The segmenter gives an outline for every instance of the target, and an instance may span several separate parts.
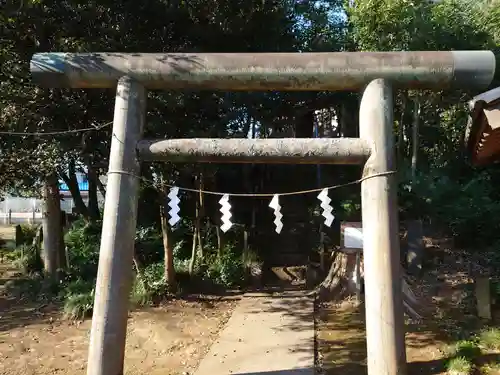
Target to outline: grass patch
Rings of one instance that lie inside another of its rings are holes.
[[[77,320],[82,320],[91,316],[92,315],[94,298],[94,290],[89,292],[69,295],[66,299],[64,305],[64,317],[68,319]]]
[[[500,374],[500,363],[498,362],[493,362],[482,365],[480,369],[480,373],[484,375],[496,375]]]
[[[458,342],[455,347],[455,357],[465,358],[470,361],[477,359],[481,354],[481,350],[476,342],[467,340],[463,340]]]
[[[500,350],[500,329],[496,328],[490,328],[484,330],[480,332],[478,339],[481,346],[482,347],[488,350],[493,350],[497,351]]]
[[[453,358],[448,362],[446,366],[447,372],[449,375],[468,375],[472,374],[474,367],[470,360],[464,357],[456,357],[454,358]]]

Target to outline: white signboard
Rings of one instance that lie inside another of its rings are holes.
[[[343,248],[348,249],[363,249],[363,235],[362,226],[360,222],[344,222],[341,226],[342,230],[343,244]]]

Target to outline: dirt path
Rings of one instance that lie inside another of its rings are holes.
[[[131,313],[129,318],[125,366],[126,374],[172,375],[192,374],[230,316],[236,301],[235,299],[206,298],[193,301],[177,300],[156,308],[151,308]],[[0,375],[46,375],[50,374],[67,375],[76,375],[85,374],[88,342],[90,330],[90,321],[75,323],[61,319],[57,306],[21,303],[11,299],[4,295],[0,295]],[[0,278],[4,281],[11,277],[12,269],[0,262]]]
[[[248,293],[243,296],[228,323],[207,355],[202,361],[195,375],[224,375],[279,374],[314,375],[314,305],[313,298],[307,295],[307,291],[301,290],[272,291]]]

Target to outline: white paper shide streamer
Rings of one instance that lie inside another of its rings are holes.
[[[180,217],[178,214],[180,210],[179,204],[180,200],[178,196],[179,191],[179,187],[172,187],[168,195],[169,201],[168,206],[171,208],[169,212],[170,217],[169,222],[170,225],[173,226],[180,221]]]
[[[231,205],[229,202],[229,196],[228,194],[224,194],[222,198],[218,201],[221,206],[220,211],[223,214],[221,218],[222,226],[221,224],[221,229],[223,232],[227,232],[232,226],[232,224],[231,219],[232,215],[230,211],[231,209]]]
[[[320,206],[323,210],[322,216],[325,218],[324,224],[328,227],[332,225],[334,218],[335,218],[333,214],[332,215],[333,208],[330,204],[331,200],[328,196],[328,189],[324,188],[317,197],[321,202]]]
[[[282,220],[283,216],[280,211],[281,207],[279,203],[279,197],[276,193],[276,195],[274,195],[269,205],[269,207],[273,209],[274,211],[275,218],[274,222],[276,227],[275,229],[276,233],[280,233],[283,227],[283,225]]]

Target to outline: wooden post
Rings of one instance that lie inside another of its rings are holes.
[[[145,113],[146,91],[142,85],[128,77],[120,78],[117,86],[109,166],[108,181],[104,211],[98,271],[88,357],[87,375],[123,375],[123,370],[129,299],[131,286],[139,184],[139,164],[136,158],[136,144],[142,135]]]
[[[361,269],[360,271],[361,263],[361,254],[362,250],[358,249],[356,253],[356,264],[355,268],[356,276],[356,299],[359,304],[361,301]]]
[[[423,229],[423,225],[421,220],[412,220],[407,222],[407,252],[406,256],[407,262],[407,268],[409,273],[415,276],[420,276],[422,272],[424,253]]]
[[[491,310],[490,278],[488,277],[477,277],[475,281],[475,290],[477,306],[477,313],[479,318],[483,319],[488,321],[492,319]]]
[[[44,209],[43,226],[43,261],[45,271],[52,277],[56,277],[57,269],[63,267],[60,263],[60,253],[63,249],[63,245],[61,236],[62,232],[60,217],[60,206],[59,193],[56,174],[51,174],[45,179],[43,192],[45,211]]]
[[[18,223],[15,227],[15,244],[16,248],[19,247],[24,244],[24,237],[21,225],[19,224]]]
[[[364,168],[361,186],[365,291],[367,355],[368,375],[406,375],[406,364],[404,322],[401,285],[396,176],[390,173],[395,170],[393,123],[393,93],[391,85],[386,80],[378,79],[368,84],[364,91],[360,106],[360,137],[372,145],[372,153]]]

